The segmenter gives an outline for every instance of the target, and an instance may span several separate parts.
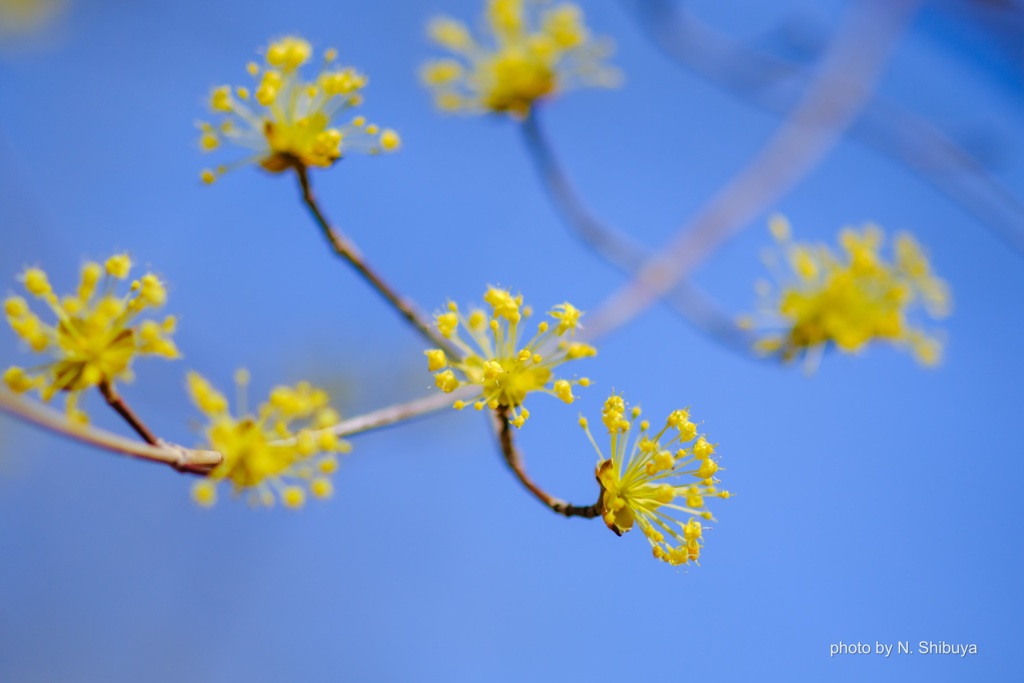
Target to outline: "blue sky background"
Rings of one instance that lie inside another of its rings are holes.
[[[573,408],[540,396],[520,437],[531,473],[553,493],[584,503],[594,499],[593,454],[575,423],[578,410],[595,417],[612,387],[656,417],[688,404],[721,453],[724,485],[738,494],[717,506],[700,567],[682,573],[653,560],[638,532],[617,539],[598,521],[558,518],[525,494],[506,471],[479,415],[454,413],[359,438],[337,477],[335,499],[296,512],[253,510],[227,500],[207,511],[190,503],[189,480],[170,471],[83,448],[0,418],[0,681],[301,681],[744,680],[1020,680],[1021,494],[1024,262],[962,210],[906,169],[854,142],[846,142],[773,209],[789,215],[798,236],[830,241],[839,227],[868,220],[916,234],[954,290],[945,364],[926,372],[905,353],[875,347],[861,357],[828,357],[815,375],[740,359],[658,307],[605,341],[585,371],[596,383]],[[203,188],[193,126],[210,85],[245,81],[244,65],[269,38],[294,30],[370,74],[365,114],[402,132],[404,149],[386,158],[353,157],[314,178],[328,212],[392,281],[426,308],[478,300],[488,282],[519,289],[538,309],[566,300],[592,310],[623,280],[574,242],[547,203],[513,125],[506,121],[441,117],[417,83],[416,67],[433,52],[423,37],[424,22],[437,11],[475,18],[479,1],[210,2],[78,2],[40,43],[0,47],[0,274],[7,292],[26,263],[44,265],[58,285],[69,287],[82,260],[126,249],[168,279],[184,362],[143,361],[125,395],[162,436],[195,444],[197,414],[183,394],[184,372],[191,367],[226,387],[236,366],[253,370],[253,399],[275,384],[308,378],[332,388],[349,415],[430,392],[420,340],[355,277],[331,257],[297,200],[294,182],[245,168]],[[656,246],[756,152],[778,121],[670,64],[645,40],[621,5],[594,2],[585,6],[593,30],[614,37],[627,82],[620,90],[573,92],[545,109],[547,128],[581,192],[603,216]],[[927,6],[898,50],[880,91],[927,116],[984,156],[1006,187],[1024,196],[1022,65],[1011,38],[984,32],[950,2]],[[779,50],[778,27],[796,17],[828,34],[842,17],[842,2],[691,2],[698,15],[733,35]],[[767,234],[763,218],[704,264],[695,279],[731,312],[750,310]],[[829,644],[837,641],[976,643],[978,656],[829,657]],[[12,333],[0,333],[1,362],[26,362]],[[98,425],[122,429],[93,396],[88,405]]]

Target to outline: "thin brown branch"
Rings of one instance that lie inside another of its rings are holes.
[[[557,514],[569,517],[595,518],[602,514],[602,502],[600,496],[594,504],[587,506],[576,506],[549,494],[534,483],[525,470],[520,453],[515,446],[512,432],[513,428],[510,422],[507,408],[500,407],[492,413],[498,435],[500,448],[506,463],[522,484],[532,495]]]
[[[0,388],[0,411],[64,437],[105,450],[143,460],[169,465],[182,472],[205,475],[222,462],[223,456],[217,451],[184,448],[157,438],[155,444],[142,443],[99,428],[73,422],[64,414],[36,401],[31,401]],[[474,388],[465,388],[450,394],[438,393],[406,403],[390,406],[345,420],[327,429],[341,437],[349,436],[383,428],[450,408],[455,400],[467,398]]]
[[[651,251],[628,235],[598,218],[592,210],[586,206],[573,186],[539,120],[536,107],[522,123],[525,144],[546,192],[566,225],[588,248],[620,271],[632,276],[653,256]],[[726,347],[746,357],[759,360],[766,358],[752,353],[754,339],[751,334],[738,326],[728,315],[723,312],[696,286],[684,279],[678,282],[664,294],[663,300],[692,325]]]
[[[28,400],[0,388],[0,410],[24,421],[66,438],[108,451],[147,461],[169,465],[179,471],[197,474],[206,474],[222,461],[222,455],[215,451],[188,449],[159,440],[153,445],[126,438],[114,433],[94,427],[70,421],[65,414],[37,402]]]
[[[461,354],[442,336],[437,332],[426,317],[420,312],[412,301],[401,295],[384,280],[368,263],[355,244],[338,230],[333,227],[324,214],[313,193],[307,168],[299,163],[295,163],[294,168],[298,178],[303,202],[320,228],[334,253],[347,262],[408,322],[433,344],[442,349],[452,358],[460,358]]]
[[[714,195],[678,232],[674,239],[639,271],[633,281],[612,294],[591,317],[585,336],[591,339],[607,334],[626,323],[648,307],[707,258],[721,243],[734,235],[781,197],[817,165],[840,139],[867,101],[891,53],[922,0],[864,0],[851,5],[850,16],[831,45],[819,71],[809,85],[803,97],[774,134],[743,170]]]
[[[114,389],[110,382],[104,381],[98,387],[105,400],[146,443],[154,446],[159,444],[159,440],[134,412]]]

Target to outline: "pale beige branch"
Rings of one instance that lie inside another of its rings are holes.
[[[468,386],[451,393],[437,393],[406,403],[389,406],[372,412],[346,419],[331,427],[313,432],[314,438],[323,432],[328,432],[340,437],[346,437],[390,426],[446,409],[451,409],[455,401],[469,399],[480,393],[478,387]],[[295,439],[284,439],[272,443],[285,444],[293,443]]]

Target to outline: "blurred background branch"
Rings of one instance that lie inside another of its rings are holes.
[[[601,337],[628,322],[654,302],[677,282],[686,277],[720,245],[747,225],[801,180],[839,141],[867,101],[891,53],[920,4],[920,0],[866,0],[853,5],[801,99],[769,140],[734,178],[717,192],[682,227],[666,248],[641,268],[631,282],[612,294],[591,317],[585,336],[590,339]]]
[[[915,173],[974,217],[995,236],[1019,254],[1024,256],[1024,203],[987,170],[984,164],[932,122],[893,101],[874,94],[863,103],[858,116],[848,126],[848,134]],[[748,46],[708,26],[676,0],[620,0],[648,37],[669,57],[696,74],[726,89],[744,101],[764,109],[782,114],[790,110],[813,73],[813,68]]]
[[[539,118],[538,108],[535,107],[521,125],[524,141],[542,185],[566,226],[593,252],[627,275],[633,276],[653,254],[650,250],[628,234],[603,221],[586,205],[578,194],[559,160]],[[726,347],[750,358],[758,358],[752,351],[753,338],[751,334],[737,326],[731,317],[719,309],[711,299],[694,284],[684,279],[673,285],[663,296],[664,301],[692,325]]]

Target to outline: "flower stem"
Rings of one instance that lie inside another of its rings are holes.
[[[498,431],[499,442],[505,461],[524,487],[536,498],[556,513],[568,517],[596,518],[602,514],[602,501],[600,496],[594,504],[587,506],[577,506],[549,494],[542,489],[528,476],[523,465],[521,456],[514,443],[508,408],[500,405],[494,412],[494,417]]]
[[[331,225],[324,214],[313,193],[307,167],[299,163],[295,163],[294,167],[299,180],[303,201],[323,233],[334,253],[351,264],[363,278],[368,283],[396,309],[400,315],[432,343],[443,349],[452,358],[460,358],[462,354],[437,332],[425,317],[411,301],[397,293],[376,271],[372,269],[354,243]]]
[[[146,443],[156,446],[160,444],[159,440],[117,393],[109,381],[102,381],[98,387],[105,400],[133,429]]]

